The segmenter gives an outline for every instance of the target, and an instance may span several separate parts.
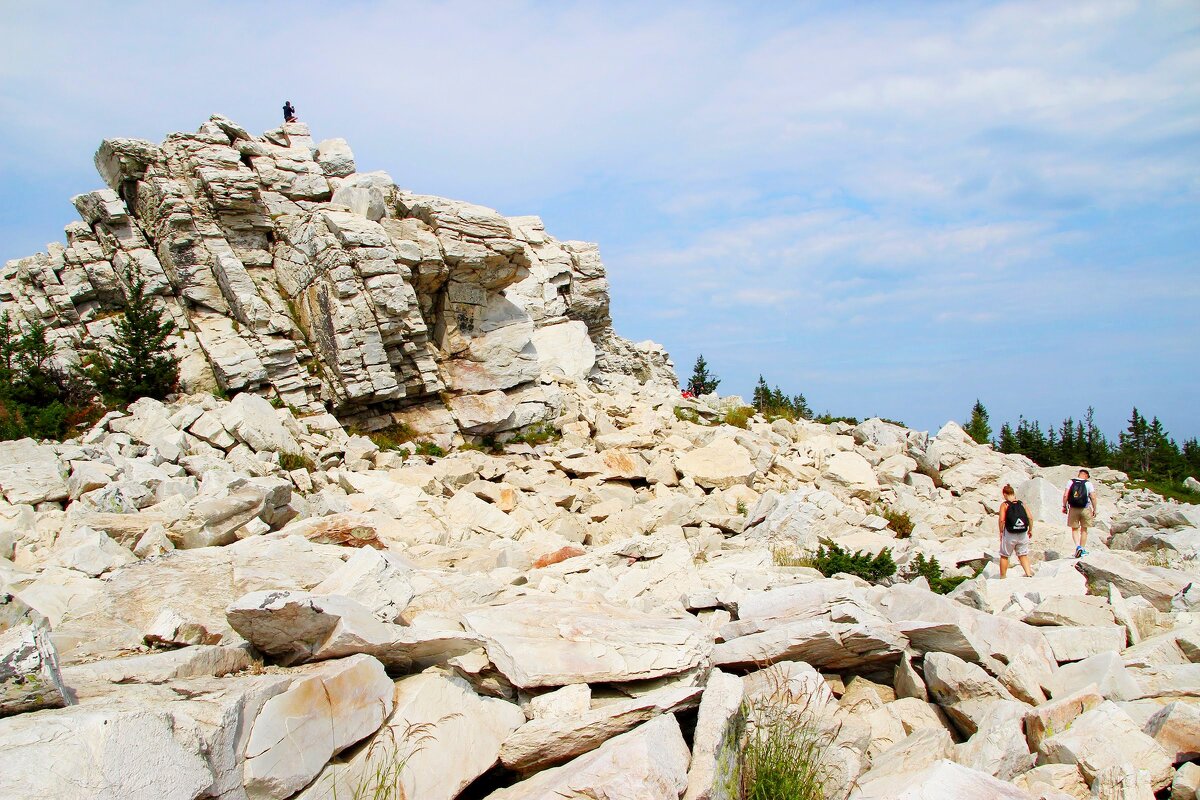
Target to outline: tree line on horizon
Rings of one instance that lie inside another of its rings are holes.
[[[1125,429],[1112,441],[1095,424],[1094,409],[1089,407],[1081,419],[1067,417],[1057,426],[1042,427],[1040,422],[1019,417],[1016,427],[1005,421],[994,438],[987,410],[978,399],[971,410],[964,431],[978,443],[991,443],[998,452],[1024,455],[1042,466],[1066,464],[1087,467],[1108,467],[1125,472],[1135,479],[1179,485],[1186,477],[1200,475],[1200,444],[1194,436],[1179,444],[1156,416],[1148,417],[1133,407]]]
[[[1143,481],[1160,494],[1177,495],[1182,489],[1182,481],[1189,476],[1200,477],[1200,444],[1194,436],[1177,443],[1157,417],[1146,417],[1134,406],[1126,427],[1113,441],[1096,426],[1094,409],[1090,406],[1079,420],[1068,416],[1059,425],[1043,428],[1041,422],[1020,416],[1016,425],[1004,422],[994,438],[988,413],[981,401],[976,400],[963,430],[977,443],[992,445],[999,453],[1024,455],[1041,466],[1074,465],[1086,467],[1108,467],[1128,473],[1131,478]],[[776,385],[773,389],[760,374],[750,404],[766,417],[802,418],[824,423],[835,421],[859,422],[856,418],[814,414],[803,394],[787,395]],[[721,381],[711,371],[704,357],[699,355],[686,388],[697,396],[714,392]]]

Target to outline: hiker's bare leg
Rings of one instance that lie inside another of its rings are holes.
[[[1009,564],[1009,559],[1005,556],[1001,556],[999,560],[1000,578],[1005,579]]]
[[[1071,528],[1070,530],[1073,541],[1076,547],[1080,547],[1082,546],[1081,542],[1080,529],[1078,528]]]
[[[1018,555],[1019,562],[1025,573],[1026,577],[1034,577],[1030,566],[1029,557],[1026,555]]]
[[[1081,526],[1079,536],[1077,540],[1079,546],[1086,548],[1087,539],[1088,533],[1088,528],[1085,526]]]

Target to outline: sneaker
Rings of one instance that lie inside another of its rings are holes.
[[[1077,559],[1081,557],[1085,552],[1081,546],[1076,546],[1074,557]]]
[[[1087,550],[1081,547],[1079,549],[1079,555],[1078,557],[1086,556],[1089,552]]]

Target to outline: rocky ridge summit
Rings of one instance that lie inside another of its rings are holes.
[[[626,344],[584,310],[607,302],[571,268],[567,293],[532,260],[517,282],[481,289],[517,255],[502,248],[465,268],[442,224],[401,214],[406,193],[355,175],[343,145],[296,146],[297,125],[255,141],[218,117],[197,134],[172,136],[161,148],[119,140],[102,145],[99,161],[112,186],[109,221],[67,228],[71,247],[9,265],[7,306],[54,323],[63,356],[98,333],[130,260],[161,269],[160,294],[193,344],[188,391],[167,403],[143,398],[69,442],[0,442],[0,797],[135,800],[388,798],[686,800],[729,798],[739,732],[795,708],[825,737],[829,799],[1194,798],[1200,781],[1200,511],[1129,486],[1123,474],[1096,469],[1102,509],[1087,558],[1073,560],[1059,500],[1071,467],[1045,468],[974,443],[952,422],[932,436],[876,419],[855,426],[751,417],[744,429],[721,423],[738,398],[682,398],[659,348]],[[381,350],[404,394],[375,393],[377,372],[345,383],[346,337],[318,354],[310,326],[274,332],[241,320],[246,307],[298,299],[336,315],[374,307],[367,260],[412,289],[425,333],[403,334]],[[248,353],[293,347],[304,395],[280,371],[217,396],[200,390],[230,377],[207,337],[220,318]],[[1034,578],[999,578],[993,559],[1000,485],[1013,483],[1034,519]],[[873,553],[890,547],[900,572],[878,584],[795,564],[824,540]],[[451,452],[437,459],[354,432],[348,422],[423,418]],[[394,226],[420,232],[451,275],[423,306],[420,271],[395,258]],[[529,404],[558,434],[486,452],[466,445],[475,430],[516,431]],[[501,308],[519,321],[466,335],[448,286],[483,290],[477,322]],[[332,232],[316,261],[287,260],[292,225]],[[968,579],[944,596],[911,572],[918,555]],[[333,229],[385,233],[374,261],[341,241]],[[294,293],[280,287],[292,264],[336,263]],[[568,325],[587,335],[565,348],[544,346],[538,335]],[[464,424],[463,401],[501,406],[482,426]],[[225,295],[235,260],[258,289]],[[417,384],[416,352],[431,353],[430,383]],[[901,537],[884,515],[908,514],[913,530]],[[218,169],[192,153],[209,149],[228,163]]]
[[[305,124],[292,122],[256,138],[231,120],[215,115],[195,133],[173,133],[160,144],[134,139],[107,139],[96,152],[95,165],[108,187],[72,198],[82,220],[66,226],[67,245],[50,244],[48,252],[8,262],[0,276],[0,308],[18,323],[43,322],[64,365],[75,362],[110,331],[135,271],[162,300],[181,333],[175,343],[185,391],[255,391],[306,413],[328,409],[372,429],[403,422],[425,433],[446,437],[502,432],[556,417],[564,408],[557,381],[583,380],[594,370],[673,380],[665,352],[653,343],[635,345],[616,336],[611,327],[607,279],[595,244],[554,240],[537,217],[506,217],[481,206],[404,191],[383,172],[357,173],[352,151],[342,138],[314,142]]]

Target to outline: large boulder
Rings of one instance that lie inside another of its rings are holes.
[[[842,487],[852,496],[871,502],[879,498],[880,487],[875,472],[870,463],[863,456],[851,451],[836,452],[825,461],[822,473],[828,480]]]
[[[1170,611],[1172,598],[1194,580],[1194,575],[1178,570],[1151,566],[1143,567],[1114,553],[1094,552],[1078,562],[1077,567],[1086,577],[1094,594],[1106,591],[1113,585],[1126,597],[1140,595],[1161,611]]]
[[[52,447],[39,445],[32,439],[0,442],[0,491],[9,503],[34,505],[44,502],[53,502],[67,499],[69,494],[67,482],[68,469],[58,458]]]
[[[679,473],[692,479],[701,487],[713,489],[724,489],[737,485],[749,485],[757,470],[748,451],[731,438],[718,438],[706,446],[689,451],[676,458],[675,466]]]
[[[244,782],[248,796],[254,800],[283,800],[308,785],[332,756],[376,731],[392,711],[394,687],[379,661],[369,656],[352,656],[346,659],[322,665],[311,674],[296,681],[285,691],[268,700],[253,723],[245,753]]]
[[[414,800],[453,800],[470,783],[497,763],[501,742],[526,720],[519,707],[502,700],[477,696],[464,680],[430,672],[402,679],[395,686],[394,711],[382,729],[347,762],[331,764],[296,800],[335,800],[349,797],[410,798]]]
[[[609,798],[613,800],[676,800],[686,788],[689,754],[678,723],[672,714],[659,716],[631,731],[611,739],[599,748],[567,763],[541,772],[526,780],[489,794],[485,800],[560,800],[564,798]]]
[[[324,596],[292,591],[261,591],[248,594],[228,607],[227,615],[230,626],[259,650],[287,665],[342,657],[358,653],[373,655],[389,667],[403,670],[445,661],[479,646],[479,639],[459,631],[401,626],[379,622],[367,608],[348,598],[335,595]]]
[[[761,632],[739,637],[717,644],[713,651],[713,664],[733,668],[747,668],[791,660],[800,660],[826,669],[864,669],[894,665],[905,651],[908,640],[892,626],[885,623],[876,624],[835,623],[817,619],[781,624]]]
[[[636,698],[606,704],[578,715],[549,716],[526,723],[505,740],[500,751],[500,760],[508,769],[521,773],[531,773],[568,760],[596,748],[608,740],[660,714],[677,712],[697,705],[702,690],[700,687],[684,686],[666,688],[649,692]]]
[[[1012,694],[996,680],[977,665],[969,663],[949,653],[928,653],[924,660],[924,677],[932,698],[942,706],[964,736],[971,736],[976,733],[982,720],[996,703],[1014,700]]]
[[[16,800],[188,800],[209,796],[215,778],[194,741],[189,742],[177,733],[175,719],[166,711],[75,706],[66,709],[26,714],[0,720],[0,797]]]
[[[1115,703],[1107,701],[1076,718],[1068,728],[1042,740],[1039,747],[1042,760],[1049,763],[1077,764],[1089,784],[1107,769],[1127,765],[1149,772],[1153,787],[1157,790],[1170,784],[1172,775],[1172,756],[1155,740],[1140,730],[1137,724]]]
[[[693,741],[692,756],[683,800],[722,800],[725,791],[724,778],[736,768],[736,748],[729,745],[739,733],[744,717],[743,703],[744,691],[743,678],[715,670],[710,673],[701,701]]]
[[[492,663],[515,687],[526,688],[557,686],[577,683],[622,682],[654,678],[684,672],[707,662],[711,648],[711,637],[693,617],[671,617],[639,613],[614,605],[557,598],[528,596],[506,604],[481,608],[464,614],[465,625],[483,642]]]

